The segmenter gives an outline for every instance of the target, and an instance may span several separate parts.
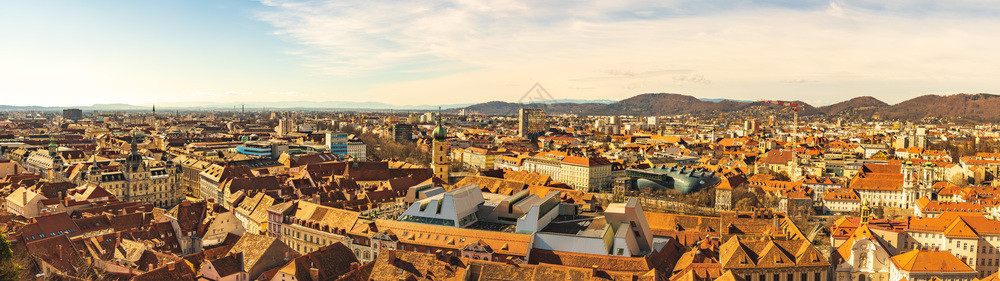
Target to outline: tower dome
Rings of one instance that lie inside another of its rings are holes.
[[[447,130],[443,127],[439,125],[433,130],[432,134],[432,138],[433,137],[435,141],[442,141],[446,139],[447,137]]]
[[[442,141],[446,139],[447,137],[447,130],[442,126],[440,110],[440,106],[436,115],[435,113],[435,118],[436,128],[433,130],[432,135],[435,141]]]
[[[126,169],[131,172],[138,170],[141,165],[143,164],[144,160],[142,156],[138,153],[137,148],[137,143],[136,141],[137,135],[133,135],[130,141],[130,154],[126,157],[125,162]]]

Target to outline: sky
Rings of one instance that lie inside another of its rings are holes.
[[[276,0],[247,1],[225,0],[120,1],[104,0],[0,1],[0,104],[62,106],[110,103],[163,104],[183,102],[370,101],[399,105],[448,104],[499,101],[518,102],[537,82],[555,99],[622,99],[644,93],[677,93],[704,98],[801,100],[814,105],[826,105],[858,96],[873,96],[891,104],[924,94],[999,93],[1000,2],[995,1],[875,0],[835,1],[787,0],[768,1],[714,0],[520,1],[516,0],[368,1]]]

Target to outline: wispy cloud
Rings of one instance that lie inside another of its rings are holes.
[[[793,84],[810,83],[819,82],[814,80],[800,79],[785,79],[781,80],[782,83]]]
[[[200,92],[195,92],[191,94],[191,96],[200,97],[209,97],[230,96],[249,96],[253,95],[253,92],[228,91],[222,92],[216,92],[198,91]]]
[[[478,91],[467,95],[469,100],[517,94],[538,80],[554,89],[567,89],[560,95],[583,98],[622,97],[641,91],[671,91],[734,98],[761,93],[795,98],[803,89],[783,91],[780,85],[799,84],[821,94],[835,94],[838,85],[849,84],[858,92],[914,95],[914,84],[933,90],[949,85],[987,87],[1000,86],[990,78],[1000,74],[994,66],[1000,57],[990,46],[998,42],[993,35],[1000,33],[1000,19],[980,11],[1000,12],[999,8],[976,1],[943,2],[933,1],[793,1],[789,3],[675,0],[669,1],[526,1],[514,0],[390,1],[352,1],[268,0],[259,18],[277,28],[277,35],[302,46],[294,52],[310,59],[309,67],[330,75],[379,75],[386,77],[407,73],[425,73],[418,79],[385,78],[386,82],[367,93],[376,98],[418,99],[412,91],[428,93]]]
[[[692,75],[677,75],[673,76],[673,79],[677,85],[692,84],[708,84],[712,83],[702,75],[698,74],[694,74]]]

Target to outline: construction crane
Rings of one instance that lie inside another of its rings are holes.
[[[797,133],[798,119],[798,112],[800,105],[795,103],[782,101],[762,100],[759,101],[761,102],[771,104],[773,104],[782,106],[791,107],[792,108],[794,112],[793,127],[793,133]]]

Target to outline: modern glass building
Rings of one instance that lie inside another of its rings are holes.
[[[236,147],[238,153],[257,156],[270,157],[272,156],[272,147],[271,143],[267,142],[247,142],[243,144]]]
[[[338,156],[343,157],[348,156],[348,134],[339,132],[329,132],[325,134],[325,145],[328,150],[332,153]]]

